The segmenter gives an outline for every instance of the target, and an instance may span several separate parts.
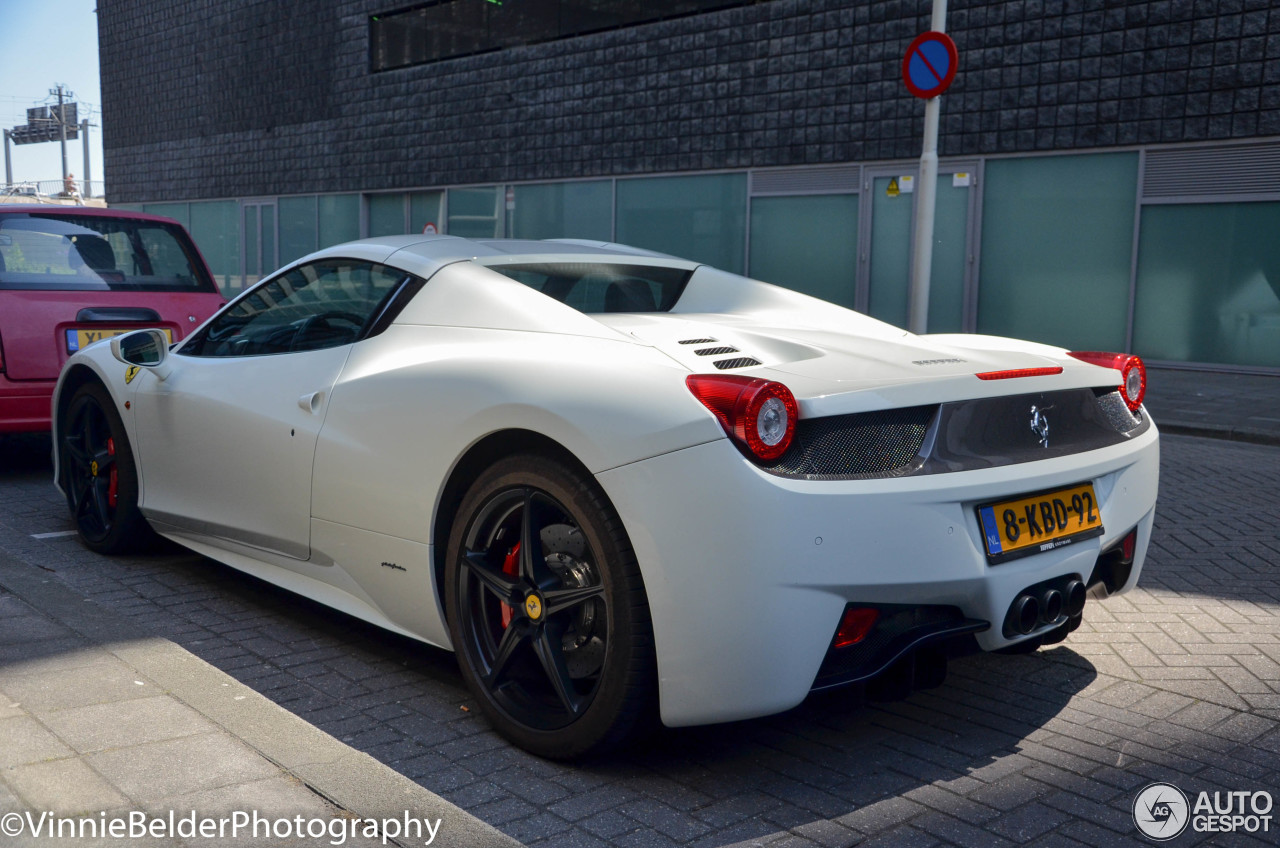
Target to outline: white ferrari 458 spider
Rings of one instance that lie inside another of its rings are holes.
[[[247,291],[175,347],[161,331],[144,329],[87,347],[67,361],[54,398],[56,477],[86,546],[105,554],[137,547],[155,532],[202,554],[392,631],[456,652],[466,681],[493,727],[531,752],[564,759],[617,744],[652,714],[671,727],[734,720],[787,710],[813,691],[857,682],[899,692],[940,682],[947,658],[968,650],[1028,650],[1061,640],[1079,625],[1085,602],[1135,585],[1150,541],[1158,479],[1158,433],[1142,406],[1146,372],[1139,358],[974,335],[914,335],[823,301],[688,261],[617,245],[400,236],[341,244],[299,260]]]

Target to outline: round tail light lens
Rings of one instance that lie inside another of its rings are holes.
[[[1129,409],[1135,412],[1139,409],[1145,396],[1147,381],[1145,365],[1140,357],[1129,354],[1093,351],[1069,352],[1070,356],[1089,363],[1121,371],[1123,382],[1118,388]]]
[[[754,458],[762,462],[774,462],[785,453],[793,441],[798,413],[798,406],[790,390],[782,383],[737,375],[691,375],[686,378],[686,384],[692,394],[716,416],[727,433]]]

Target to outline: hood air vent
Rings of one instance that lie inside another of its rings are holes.
[[[694,339],[681,340],[677,343],[681,345],[704,344],[717,342],[717,340],[713,338],[698,338]]]
[[[742,357],[715,361],[714,364],[718,369],[723,370],[762,365],[759,360],[749,357]]]
[[[708,356],[735,353],[739,352],[738,349],[730,346],[719,346],[721,347],[706,348],[695,350],[696,355],[701,356]]]

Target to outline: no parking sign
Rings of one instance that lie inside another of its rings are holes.
[[[943,93],[953,83],[958,65],[958,52],[954,42],[945,32],[929,31],[916,37],[908,47],[903,60],[902,73],[907,88],[914,96],[924,99],[931,99]]]

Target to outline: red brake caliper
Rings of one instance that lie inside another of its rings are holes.
[[[504,560],[503,569],[504,574],[512,576],[517,576],[519,572],[519,566],[518,561],[519,557],[520,543],[518,543],[509,551]],[[505,630],[513,619],[515,613],[514,608],[504,602],[502,605],[502,625]]]
[[[109,477],[108,500],[108,506],[113,509],[116,508],[118,499],[118,474],[116,466],[113,461],[110,471]],[[113,438],[109,438],[107,444],[107,452],[109,456],[115,457],[115,447]]]

